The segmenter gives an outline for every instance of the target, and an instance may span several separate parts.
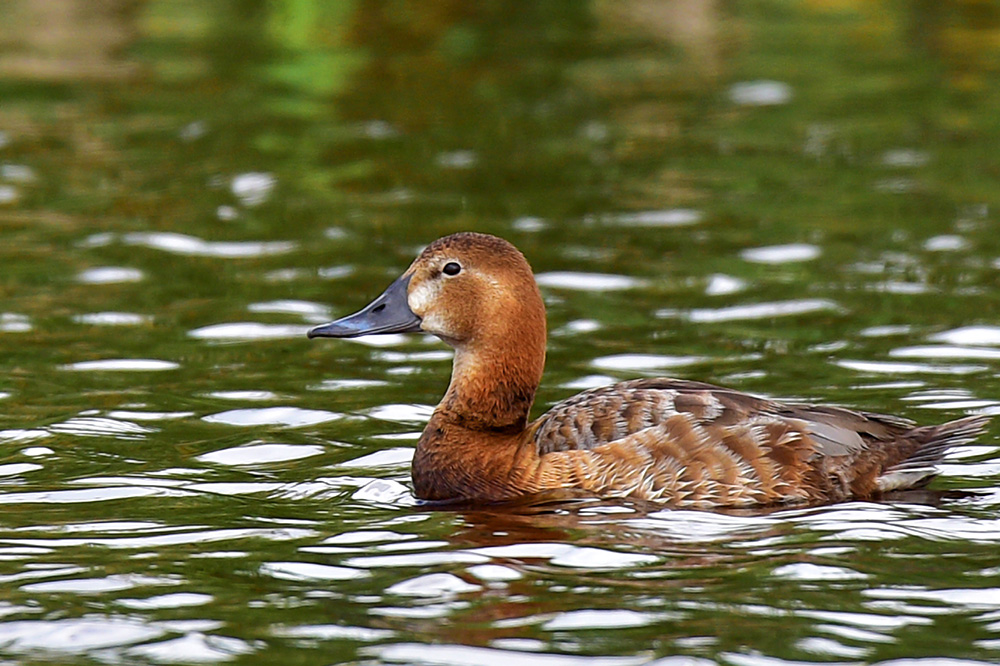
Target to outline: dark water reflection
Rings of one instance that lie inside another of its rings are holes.
[[[722,383],[755,393],[899,413],[926,423],[1000,410],[996,206],[999,89],[995,76],[1000,6],[992,2],[551,2],[537,3],[8,0],[0,26],[0,447],[0,653],[20,663],[143,663],[698,664],[875,663],[948,656],[957,664],[995,663],[1000,656],[1000,465],[992,436],[953,453],[930,492],[827,507],[712,514],[565,498],[505,509],[419,507],[409,489],[409,463],[418,433],[447,382],[451,356],[432,338],[386,337],[322,344],[303,339],[305,329],[368,302],[434,237],[463,228],[496,233],[519,245],[536,269],[550,314],[549,362],[536,410],[580,390],[624,378],[667,374]]]

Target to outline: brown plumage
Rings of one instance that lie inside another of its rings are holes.
[[[785,404],[702,383],[675,379],[639,379],[587,391],[558,404],[529,425],[528,415],[544,366],[546,331],[544,306],[528,262],[510,243],[492,236],[463,232],[434,241],[385,293],[360,312],[312,330],[309,337],[347,337],[380,332],[425,331],[436,335],[456,349],[451,383],[418,442],[412,472],[416,494],[423,499],[497,502],[555,490],[579,491],[605,497],[633,497],[679,507],[704,509],[790,503],[829,503],[923,485],[935,475],[934,467],[948,448],[971,441],[987,426],[986,416],[968,417],[941,425],[919,427],[902,418],[825,406]]]

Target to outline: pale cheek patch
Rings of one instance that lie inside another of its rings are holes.
[[[431,307],[440,294],[442,284],[438,281],[426,281],[421,283],[411,290],[407,297],[407,303],[412,312],[421,317]]]

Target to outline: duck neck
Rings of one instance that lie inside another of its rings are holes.
[[[509,313],[502,320],[509,323],[477,339],[456,347],[451,381],[445,395],[435,411],[437,421],[475,431],[502,433],[515,433],[524,430],[544,366],[546,337],[544,310],[540,298],[535,312]]]

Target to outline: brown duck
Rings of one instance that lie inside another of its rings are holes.
[[[475,233],[458,233],[433,242],[386,291],[360,312],[310,330],[309,337],[346,338],[379,333],[427,332],[456,349],[450,385],[419,439],[411,471],[417,497],[429,500],[499,502],[550,491],[581,492],[607,498],[640,498],[676,507],[706,509],[790,503],[830,503],[924,485],[936,474],[935,465],[950,447],[970,442],[986,427],[987,417],[968,417],[940,425],[918,426],[903,418],[826,406],[781,403],[698,382],[666,378],[633,380],[587,391],[558,404],[530,424],[527,417],[544,369],[547,315],[529,264],[516,248],[501,238]]]

